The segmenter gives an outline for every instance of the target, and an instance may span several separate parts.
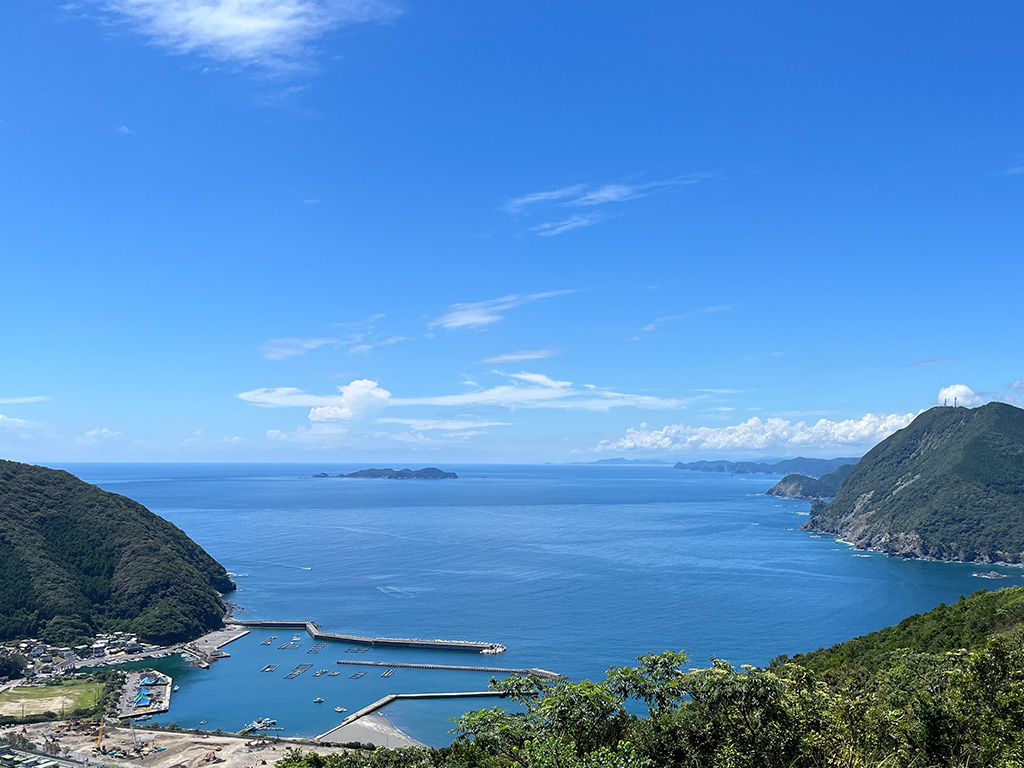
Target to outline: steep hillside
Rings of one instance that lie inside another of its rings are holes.
[[[830,647],[794,657],[788,660],[819,672],[840,668],[861,668],[873,671],[884,667],[889,654],[900,649],[921,653],[943,653],[960,649],[977,650],[985,647],[993,635],[1008,634],[1024,626],[1024,587],[1012,587],[992,592],[979,591],[951,605],[942,604],[930,611],[909,617],[898,624]]]
[[[136,632],[146,641],[167,642],[190,639],[220,625],[226,607],[219,594],[235,588],[224,568],[175,526],[126,497],[104,491],[63,471],[0,460],[0,639],[35,635],[59,644],[74,642],[101,629],[121,629]]]
[[[844,479],[853,471],[854,464],[845,464],[833,472],[823,475],[819,478],[810,477],[800,474],[790,474],[766,492],[766,494],[783,498],[813,500],[833,498],[838,492]]]
[[[908,426],[883,441],[858,462],[830,504],[816,507],[804,529],[835,534],[859,547],[876,549],[901,556],[982,562],[1024,563],[1024,410],[999,402],[976,408],[937,407],[923,413]]]

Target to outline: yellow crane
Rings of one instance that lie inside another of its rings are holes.
[[[101,746],[105,721],[105,714],[101,718],[101,722],[98,730],[98,734],[95,746],[98,750]]]

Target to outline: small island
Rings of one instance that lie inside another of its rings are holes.
[[[344,478],[393,479],[457,479],[458,475],[453,472],[448,472],[435,467],[429,467],[418,470],[405,469],[397,470],[389,468],[370,468],[346,474],[344,473],[332,476],[324,472],[314,474],[313,478],[326,478],[331,477]]]

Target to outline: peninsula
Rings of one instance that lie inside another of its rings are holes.
[[[859,460],[855,457],[844,457],[824,459],[798,457],[791,459],[757,462],[751,461],[711,461],[705,460],[686,463],[679,462],[674,465],[673,469],[708,472],[721,472],[735,474],[788,474],[797,473],[816,478],[833,471],[846,464],[854,464]]]
[[[815,504],[804,529],[833,534],[858,547],[906,557],[986,563],[1024,563],[1024,410],[1004,403],[990,403],[976,408],[937,407],[920,414],[910,425],[887,438],[860,460],[843,482],[831,504]]]
[[[802,474],[790,474],[766,492],[767,495],[783,498],[809,500],[821,500],[834,498],[841,486],[843,481],[853,469],[854,464],[845,464],[834,471],[817,478],[810,477]]]

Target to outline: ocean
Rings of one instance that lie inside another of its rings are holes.
[[[856,551],[832,538],[799,531],[810,505],[763,495],[780,477],[676,471],[667,465],[443,465],[460,476],[457,480],[313,479],[314,472],[351,472],[362,465],[311,464],[75,464],[57,465],[102,488],[133,498],[182,529],[234,574],[239,589],[229,597],[241,619],[315,620],[328,632],[500,642],[508,648],[501,656],[378,648],[356,655],[335,643],[312,655],[313,640],[303,635],[299,648],[279,649],[295,632],[259,630],[225,648],[232,657],[201,671],[170,658],[157,665],[181,686],[162,722],[235,731],[256,717],[275,717],[286,735],[313,736],[340,723],[335,705],[353,711],[389,693],[484,690],[489,673],[400,669],[387,679],[373,666],[358,680],[349,677],[358,667],[338,666],[339,660],[546,668],[576,679],[601,679],[609,667],[629,665],[642,653],[686,649],[693,666],[706,666],[714,656],[736,664],[763,665],[779,653],[793,655],[870,632],[980,589],[1021,583],[1021,569],[995,567],[1009,578],[992,582],[973,576],[991,566],[913,561]],[[498,700],[400,701],[380,713],[412,737],[435,746],[451,741],[449,718]],[[312,669],[292,680],[283,679],[292,667],[309,663]],[[342,674],[312,676],[319,668]]]

